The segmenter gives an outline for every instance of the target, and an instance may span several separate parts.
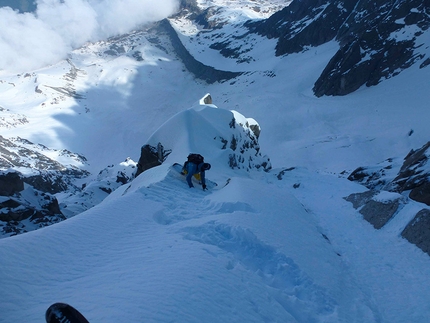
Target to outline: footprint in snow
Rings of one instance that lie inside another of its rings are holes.
[[[186,239],[217,247],[229,253],[234,257],[234,261],[230,261],[227,269],[233,269],[232,262],[239,262],[245,268],[253,272],[260,277],[269,288],[268,290],[276,301],[291,315],[299,322],[319,322],[322,316],[335,315],[337,305],[333,298],[320,286],[314,283],[312,279],[290,258],[279,252],[274,248],[260,241],[250,230],[218,223],[211,221],[201,226],[195,227],[189,227],[182,230]]]

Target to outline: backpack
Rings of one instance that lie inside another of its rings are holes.
[[[197,165],[204,162],[204,157],[202,155],[194,153],[192,153],[188,155],[187,160],[189,162],[191,162]]]

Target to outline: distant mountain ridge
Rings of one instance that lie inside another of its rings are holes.
[[[272,38],[278,38],[276,49],[277,56],[300,52],[311,47],[315,47],[332,40],[339,42],[340,47],[338,51],[332,58],[316,82],[313,90],[316,96],[331,95],[345,95],[355,91],[363,85],[370,86],[375,85],[384,79],[390,78],[417,63],[422,69],[430,64],[430,53],[424,39],[428,32],[430,24],[430,5],[429,1],[414,0],[410,1],[381,0],[377,1],[363,0],[295,0],[289,6],[274,14],[266,20],[247,23],[251,31]]]
[[[376,1],[364,0],[295,0],[290,3],[285,3],[286,7],[263,20],[249,20],[245,25],[250,32],[277,39],[275,55],[280,56],[301,52],[334,40],[338,42],[340,47],[315,82],[313,89],[315,96],[341,96],[354,92],[362,86],[374,86],[384,80],[395,76],[416,63],[421,69],[430,65],[430,50],[425,44],[430,24],[430,1],[410,0],[412,1],[380,0]],[[214,6],[203,8],[193,0],[181,0],[180,5],[182,14],[188,14],[188,18],[207,29],[218,29],[227,24],[229,20],[212,17],[219,15],[220,7]],[[224,56],[237,57],[243,54],[245,44],[239,47],[234,47],[229,40],[213,42],[209,47],[220,51]],[[37,7],[34,2],[27,0],[0,0],[0,7],[8,6],[20,12],[34,12]],[[263,10],[264,1],[256,2],[253,8],[256,12]]]

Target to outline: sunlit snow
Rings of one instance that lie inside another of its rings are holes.
[[[339,46],[334,42],[285,57],[274,57],[274,40],[257,39],[254,63],[230,63],[235,69],[250,72],[227,82],[208,85],[189,74],[161,37],[159,43],[150,42],[143,32],[133,35],[143,60],[106,55],[103,41],[69,53],[69,59],[26,75],[0,71],[0,104],[6,119],[2,120],[2,136],[23,138],[57,149],[66,149],[88,157],[86,168],[95,174],[106,166],[132,160],[138,161],[142,144],[162,142],[172,153],[162,165],[144,172],[130,183],[120,187],[94,208],[57,224],[28,233],[0,240],[0,322],[43,322],[45,310],[54,302],[66,302],[76,307],[92,322],[345,322],[426,322],[430,314],[430,257],[400,236],[401,231],[423,206],[410,200],[390,222],[377,231],[343,197],[366,190],[362,186],[347,180],[345,174],[360,166],[373,165],[394,157],[398,165],[411,149],[418,149],[429,140],[428,113],[430,69],[414,66],[395,77],[370,88],[364,87],[347,96],[315,98],[311,91],[313,84]],[[232,114],[261,126],[259,142],[262,153],[270,156],[272,171],[230,169],[225,154],[212,137],[223,134],[225,122]],[[171,164],[184,162],[189,152],[201,152],[213,166],[206,176],[219,185],[207,192],[197,186],[190,190],[181,175],[171,169]],[[186,39],[192,32],[180,35],[197,59],[208,46],[201,37],[201,45]],[[69,82],[82,97],[77,99],[55,91],[51,87],[65,87]],[[224,58],[212,52],[211,66],[228,69]],[[77,75],[72,81],[62,78],[71,68],[71,61],[77,69]],[[214,105],[204,105],[200,100],[207,93],[211,94]],[[376,197],[383,202],[395,198],[392,194],[382,193]],[[24,115],[27,122],[15,122]]]

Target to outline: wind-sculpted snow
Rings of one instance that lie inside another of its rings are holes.
[[[135,295],[151,295],[151,300],[146,299],[141,314],[162,322],[174,314],[188,318],[183,321],[193,322],[203,318],[215,322],[233,318],[250,322],[280,318],[285,322],[349,322],[348,315],[358,315],[369,323],[380,316],[376,304],[365,302],[346,271],[339,266],[340,254],[332,251],[327,238],[319,234],[306,211],[284,191],[261,180],[252,182],[234,178],[224,187],[223,183],[210,192],[188,188],[182,176],[170,170],[167,164],[146,171],[131,183],[122,187],[97,208],[70,222],[34,237],[48,236],[47,245],[51,255],[46,261],[51,267],[43,283],[45,293],[36,288],[30,290],[30,296],[36,294],[41,297],[60,284],[63,290],[73,295],[70,301],[94,318],[94,313],[79,302],[81,291],[107,285],[118,295],[135,290],[136,279],[144,274]],[[63,263],[64,251],[61,246],[72,231],[77,250],[66,253],[66,257],[71,257],[70,268],[76,268],[76,253],[88,252],[89,265],[80,265],[79,277],[61,264],[61,278],[56,273],[57,264]],[[321,277],[328,273],[347,286],[341,294],[335,282],[330,280],[321,287]],[[242,308],[238,312],[227,310],[223,305],[221,314],[214,304],[236,304]],[[91,267],[101,263],[111,269],[99,277]],[[92,292],[90,298],[97,299],[97,304],[109,304],[109,299]],[[182,297],[183,301],[164,297],[169,289]],[[357,309],[343,298],[345,294],[361,303]],[[295,183],[298,179],[291,171],[282,176]],[[19,295],[13,284],[2,282],[10,292]],[[316,255],[323,252],[325,261],[315,264]],[[104,321],[115,320],[116,314],[110,310]],[[131,277],[129,281],[114,281],[117,275]],[[6,245],[4,259],[14,260]],[[42,252],[45,247],[43,241],[37,243],[38,252]],[[220,178],[216,171],[207,173],[209,178]],[[53,238],[61,243],[53,249],[50,242]],[[21,261],[31,262],[28,254],[23,253]],[[197,299],[189,298],[190,286],[194,295],[199,295]],[[30,234],[23,242],[35,243]],[[116,174],[116,170],[106,169],[103,173]],[[155,283],[153,287],[145,285],[146,279]],[[182,251],[180,259],[175,254],[179,247]],[[19,278],[22,274],[15,269],[14,277]],[[189,275],[199,267],[198,273]],[[328,269],[326,259],[331,259]],[[148,309],[158,309],[156,314]],[[214,170],[221,169],[214,163]],[[130,250],[134,250],[135,256],[130,255]],[[162,249],[162,258],[157,254]],[[121,263],[112,262],[119,258]],[[180,268],[187,268],[187,274]],[[110,223],[115,223],[114,231]],[[137,313],[130,309],[127,313]],[[56,237],[55,232],[63,237]]]
[[[164,124],[149,138],[147,143],[154,147],[160,144],[171,152],[165,162],[173,163],[183,163],[190,152],[202,154],[209,163],[219,159],[222,167],[228,166],[232,169],[241,169],[246,171],[257,169],[267,171],[271,169],[270,157],[262,154],[258,140],[261,130],[258,124],[254,119],[248,118],[237,112],[218,108],[212,104],[205,104],[202,99],[191,108],[181,112],[174,116]]]
[[[164,228],[170,234],[183,236],[183,242],[177,242],[186,245],[191,241],[193,249],[200,249],[203,254],[199,258],[203,262],[208,261],[217,263],[214,268],[219,268],[213,274],[219,278],[225,276],[226,282],[230,281],[229,275],[236,276],[238,272],[251,277],[255,284],[262,286],[274,312],[269,314],[263,309],[259,309],[262,305],[252,301],[249,305],[253,307],[251,313],[264,320],[272,320],[276,317],[284,322],[337,322],[337,302],[329,290],[319,285],[293,259],[269,244],[262,241],[248,226],[248,220],[267,217],[268,222],[272,217],[266,207],[270,202],[264,201],[266,194],[261,195],[256,202],[252,187],[245,189],[240,179],[233,179],[233,183],[218,186],[209,192],[196,189],[188,189],[184,177],[167,165],[161,165],[145,171],[133,182],[119,190],[108,198],[108,202],[121,196],[141,199],[143,216]],[[321,243],[330,249],[329,244],[312,228],[303,228],[309,239],[321,239]],[[230,196],[232,192],[248,194],[251,199],[219,198]],[[291,209],[303,216],[303,212],[293,200],[289,200]],[[234,219],[238,220],[243,217],[248,218],[243,227],[239,224],[233,225],[229,222]],[[208,271],[200,276],[208,278],[212,276],[211,270],[202,262],[199,266]],[[280,227],[288,224],[290,220],[278,218]],[[213,290],[213,294],[222,293],[223,285]],[[238,313],[239,317],[245,317],[246,313]],[[154,202],[158,207],[150,207]],[[230,294],[231,301],[235,296]],[[267,194],[271,190],[267,186]],[[333,252],[332,256],[337,257]],[[250,286],[246,289],[254,288]]]
[[[231,254],[232,258],[227,266],[230,270],[237,266],[241,266],[259,276],[264,284],[270,287],[270,295],[289,313],[299,322],[318,322],[323,316],[334,314],[336,307],[336,302],[320,287],[315,284],[297,265],[294,260],[280,253],[274,248],[261,242],[250,230],[210,221],[201,226],[185,228],[185,239],[199,242],[203,244],[213,245]]]
[[[377,246],[375,234],[362,229],[363,222],[351,216],[352,208],[337,208],[343,190],[323,176],[310,180],[314,174],[292,169],[281,181],[273,174],[253,170],[248,174],[236,169],[227,185],[220,185],[209,191],[188,188],[183,177],[165,163],[144,172],[131,182],[118,188],[99,205],[71,219],[47,228],[12,238],[0,240],[2,267],[0,298],[5,301],[0,303],[1,322],[20,321],[35,321],[51,303],[61,300],[73,304],[91,321],[116,322],[124,321],[135,322],[144,317],[147,322],[297,322],[389,322],[401,312],[392,310],[399,304],[382,303],[382,297],[389,297],[384,290],[394,288],[397,296],[408,281],[400,278],[399,285],[392,286],[392,274],[387,265],[373,260],[384,255],[384,261],[397,268],[400,264],[392,263],[394,254],[386,255]],[[424,274],[416,283],[407,285],[415,291],[429,284]],[[306,203],[312,210],[327,209],[327,216],[318,217],[301,204]],[[357,242],[370,239],[374,250],[370,253]],[[318,193],[322,195],[319,201],[327,200],[327,205],[317,205],[316,200],[308,201]],[[320,233],[319,221],[327,227],[327,235]],[[354,218],[355,226],[349,230],[344,224]],[[396,244],[403,256],[408,246]],[[208,172],[208,179],[221,178],[217,174]],[[414,302],[422,303],[423,298],[418,294]],[[303,182],[295,190],[290,183]],[[420,319],[423,313],[419,312],[411,316]],[[353,239],[350,243],[339,243],[344,239]],[[293,196],[292,191],[300,198],[300,202]],[[361,270],[355,271],[352,264]]]
[[[193,151],[204,154],[207,162],[215,164],[211,174],[219,175],[222,182],[226,181],[228,175],[222,171],[227,168],[241,170],[248,172],[252,169],[271,170],[270,158],[261,154],[258,140],[261,130],[258,124],[254,119],[245,117],[238,112],[219,109],[212,104],[203,103],[210,97],[209,93],[191,108],[177,114],[160,127],[151,137],[148,142],[156,146],[161,143],[169,152],[161,162],[165,161],[171,164],[184,162],[188,153]],[[87,164],[85,157],[65,150],[59,151],[53,150],[41,145],[36,145],[26,140],[18,138],[10,140],[0,137],[1,151],[4,157],[0,161],[4,168],[13,167],[26,170],[26,172],[37,172],[36,176],[27,176],[25,181],[39,190],[57,195],[61,210],[60,217],[46,222],[46,225],[73,216],[91,208],[103,201],[106,197],[122,185],[130,182],[136,174],[136,164],[130,157],[120,163],[106,167],[94,178],[89,172],[80,170],[77,166],[83,166]],[[11,226],[17,229],[7,231],[15,234],[28,231],[18,222]],[[22,217],[13,216],[14,220],[23,221]],[[66,165],[59,163],[55,159],[65,161]],[[56,158],[51,159],[48,155]],[[11,227],[9,222],[7,228]],[[79,184],[75,183],[77,179]]]
[[[183,192],[184,188],[188,187],[185,183],[185,177],[181,175],[175,170],[169,167],[167,175],[164,179],[156,183],[152,183],[147,187],[142,187],[138,190],[151,200],[163,203],[166,207],[162,210],[154,214],[154,219],[158,224],[168,225],[187,220],[206,216],[209,214],[220,214],[231,213],[240,211],[253,213],[256,212],[249,204],[240,201],[234,202],[221,202],[223,203],[208,202],[205,198],[207,192],[202,191],[200,188],[188,189],[188,192]],[[218,191],[223,188],[225,183],[221,183],[212,190]],[[177,194],[177,198],[171,200],[170,196]],[[188,208],[190,204],[195,205],[193,209]],[[209,171],[207,177],[211,178],[211,175]],[[146,179],[146,174],[140,176]]]

